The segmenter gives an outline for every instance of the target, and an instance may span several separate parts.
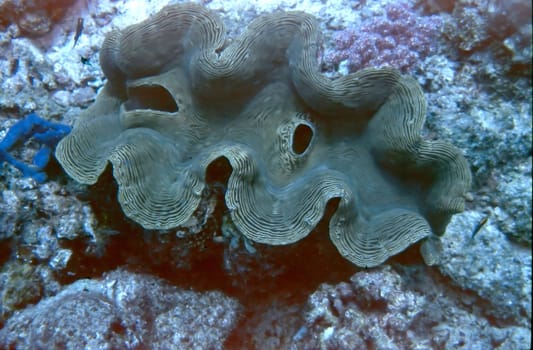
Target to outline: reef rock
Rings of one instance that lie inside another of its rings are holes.
[[[217,291],[200,293],[176,288],[157,278],[141,274],[135,274],[120,269],[109,273],[101,280],[79,280],[65,288],[55,296],[41,300],[38,304],[17,312],[7,321],[4,328],[0,331],[0,348],[49,349],[118,349],[135,348],[168,349],[176,348],[185,349],[199,348],[222,349],[224,341],[237,321],[241,308],[237,301]]]

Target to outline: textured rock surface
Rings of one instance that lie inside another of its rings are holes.
[[[509,242],[495,224],[491,218],[472,240],[469,235],[483,216],[475,212],[466,212],[453,219],[448,228],[446,237],[442,239],[441,255],[439,268],[444,274],[449,276],[459,285],[474,292],[489,301],[491,305],[486,312],[498,318],[511,320],[531,329],[531,317],[532,301],[531,292],[532,270],[531,249],[523,248]]]
[[[10,187],[6,189],[5,184],[0,184],[2,195],[0,199],[0,208],[3,214],[0,218],[0,238],[13,238],[19,247],[18,257],[30,260],[35,259],[39,261],[51,263],[57,269],[62,269],[68,260],[60,262],[61,256],[65,254],[61,249],[60,239],[72,240],[77,238],[86,237],[96,245],[100,244],[103,236],[99,231],[91,207],[70,194],[56,182],[51,182],[38,186],[33,179],[18,179],[11,183]]]
[[[236,301],[218,292],[199,293],[177,289],[154,277],[118,270],[108,274],[101,280],[80,280],[65,288],[53,297],[44,299],[38,304],[16,313],[7,321],[0,333],[0,343],[2,347],[29,348],[103,349],[144,347],[152,349],[187,348],[199,348],[222,349],[222,344],[237,319],[240,306]]]
[[[247,31],[226,48],[223,25],[215,14],[200,6],[190,4],[167,7],[150,19],[107,36],[101,51],[101,66],[109,81],[93,106],[81,114],[72,133],[58,144],[56,156],[68,174],[81,183],[94,183],[110,161],[113,165],[114,176],[119,185],[119,200],[126,215],[149,229],[166,229],[180,225],[188,219],[196,208],[205,185],[205,172],[210,163],[221,157],[227,158],[232,168],[226,193],[226,203],[236,228],[251,241],[275,245],[294,243],[309,234],[321,218],[327,202],[333,198],[341,198],[338,210],[330,222],[330,237],[343,256],[359,266],[375,266],[419,240],[432,234],[442,234],[451,215],[463,209],[465,191],[470,187],[470,173],[462,153],[446,142],[425,140],[418,136],[425,120],[426,106],[422,91],[414,80],[389,69],[370,69],[332,80],[319,73],[316,59],[320,35],[314,18],[301,12],[280,12],[259,17],[250,24]],[[167,45],[169,36],[176,38],[174,44]]]
[[[520,241],[527,245],[531,243],[530,212],[526,209],[531,207],[531,188],[528,184],[531,172],[532,133],[531,118],[531,81],[523,79],[506,80],[504,68],[486,56],[473,58],[459,67],[458,63],[442,55],[438,55],[427,59],[423,66],[424,75],[419,77],[419,81],[424,88],[429,99],[427,125],[429,133],[445,139],[452,138],[458,146],[465,150],[465,155],[470,162],[473,174],[473,191],[472,206],[485,213],[489,213],[498,207],[497,222],[500,230],[516,241]]]
[[[531,157],[520,165],[522,171],[510,171],[505,176],[501,176],[497,189],[500,195],[501,201],[501,207],[495,214],[498,225],[501,229],[511,240],[523,245],[531,247],[532,243],[532,217],[526,213],[532,213],[531,198],[532,190]]]
[[[35,266],[28,262],[13,261],[4,265],[0,274],[0,325],[3,325],[6,319],[16,310],[26,307],[27,305],[36,303],[43,297],[52,295],[58,292],[60,285],[55,279],[52,269],[45,265],[39,265]]]
[[[453,20],[447,29],[448,34],[457,42],[460,49],[468,52],[481,51],[488,46],[492,46],[497,58],[507,61],[502,63],[507,73],[531,75],[532,35],[532,29],[531,16],[532,6],[531,2],[518,0],[505,1],[501,0],[495,0],[489,1],[483,0],[470,1],[457,1],[452,15]]]
[[[75,1],[73,0],[46,0],[42,1],[24,0],[0,0],[0,28],[15,22],[22,34],[30,36],[41,36],[51,31],[54,24],[64,15],[66,11]]]
[[[344,282],[334,286],[324,285],[309,297],[304,324],[291,340],[291,348],[314,349],[448,349],[454,348],[477,349],[530,349],[531,328],[508,325],[494,325],[486,314],[480,299],[447,287],[441,278],[432,274],[427,268],[405,268],[399,273],[389,267],[385,267],[368,272],[360,272],[354,275],[348,283]]]

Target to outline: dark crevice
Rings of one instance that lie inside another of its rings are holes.
[[[232,171],[231,165],[229,161],[226,157],[219,157],[210,163],[206,170],[206,183],[216,186],[221,186],[225,190],[227,183]]]
[[[128,87],[128,98],[124,105],[127,111],[142,109],[145,109],[173,113],[178,112],[179,109],[177,104],[173,97],[168,90],[161,86],[157,85],[151,85],[147,86]]]
[[[292,142],[292,149],[294,153],[299,154],[303,154],[308,148],[312,140],[314,133],[311,127],[305,124],[298,124],[294,131]]]
[[[0,241],[0,266],[4,266],[12,257],[12,241],[7,239],[3,239],[1,240]]]

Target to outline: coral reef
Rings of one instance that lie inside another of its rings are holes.
[[[339,348],[346,340],[367,347],[430,349],[449,348],[514,350],[531,348],[531,83],[531,2],[522,0],[402,0],[409,18],[419,25],[428,19],[442,24],[427,56],[406,52],[420,59],[406,70],[420,83],[427,101],[428,114],[421,135],[426,139],[447,141],[462,149],[473,173],[473,187],[466,195],[465,212],[454,216],[438,241],[431,240],[434,249],[431,256],[440,265],[436,268],[423,268],[417,245],[391,258],[381,268],[362,271],[340,256],[328,236],[328,223],[338,207],[338,199],[331,200],[321,222],[306,239],[281,247],[255,243],[236,231],[223,199],[231,168],[210,163],[206,171],[206,185],[198,208],[188,222],[172,230],[149,231],[125,217],[118,202],[116,184],[109,166],[94,186],[81,185],[62,175],[54,161],[45,168],[50,180],[40,184],[4,161],[0,170],[0,328],[17,323],[23,313],[25,320],[60,291],[83,285],[88,277],[101,284],[102,275],[119,268],[161,277],[177,290],[214,291],[238,300],[242,307],[239,320],[219,340],[225,349]],[[21,117],[33,112],[47,120],[73,125],[82,110],[90,106],[107,80],[97,61],[105,34],[146,19],[174,0],[117,1],[113,0],[76,1],[60,20],[36,9],[57,1],[0,0],[0,141]],[[257,15],[279,11],[304,11],[320,19],[319,24],[324,37],[316,58],[334,54],[337,34],[386,19],[386,7],[400,5],[394,0],[235,0],[209,0],[200,2],[221,17],[228,40],[217,54],[232,46]],[[89,325],[79,322],[70,324],[73,334],[87,334],[87,330],[109,328],[99,333],[123,340],[124,327],[114,321],[101,327],[99,318]],[[171,309],[158,326],[180,329],[175,347],[188,348],[191,344],[181,335],[193,335]],[[10,154],[30,165],[40,145],[31,139],[22,146],[13,148]],[[333,66],[324,61],[320,67],[328,76],[339,77],[349,71],[346,59]],[[33,19],[34,33],[18,23],[23,12],[8,12],[24,6]],[[191,294],[187,305],[205,305],[205,292]],[[32,322],[20,328],[26,334],[38,335],[41,324]],[[73,48],[78,18],[83,18],[83,33]],[[162,333],[162,343],[167,349],[174,336]],[[487,222],[471,240],[472,232],[485,218]],[[121,290],[135,287],[135,278],[130,278]],[[317,128],[314,111],[307,111],[311,123]],[[128,329],[132,339],[143,333]],[[253,245],[254,255],[246,249],[247,241]],[[214,162],[227,163],[224,157]]]
[[[53,152],[59,140],[69,133],[71,129],[69,126],[45,120],[33,113],[15,123],[10,129],[2,141],[0,141],[0,163],[5,161],[14,166],[22,172],[24,176],[33,177],[39,182],[43,182],[47,179],[44,169],[48,163]],[[31,138],[43,145],[35,155],[33,159],[33,165],[28,165],[14,158],[9,152],[17,143],[26,141]]]
[[[233,222],[239,231],[251,241],[272,245],[291,244],[307,236],[318,223],[329,200],[340,198],[338,209],[330,221],[330,238],[344,257],[359,266],[375,266],[417,241],[434,234],[442,235],[451,215],[464,209],[464,195],[470,184],[470,173],[466,161],[459,150],[444,141],[426,141],[419,135],[425,119],[426,105],[422,91],[415,80],[391,69],[366,69],[332,81],[321,74],[316,60],[320,35],[315,18],[302,12],[279,12],[258,17],[241,37],[225,48],[224,26],[215,14],[198,5],[186,4],[166,7],[150,19],[107,36],[101,50],[101,65],[108,82],[93,105],[79,116],[72,133],[60,142],[55,155],[67,173],[81,183],[94,184],[109,162],[113,163],[113,174],[119,185],[119,201],[126,215],[148,229],[165,229],[179,226],[187,220],[198,206],[205,183],[205,170],[214,160],[225,157],[232,167],[225,198]],[[169,35],[176,39],[168,46]]]
[[[425,16],[420,16],[405,2],[399,2],[385,5],[384,14],[364,20],[355,26],[333,32],[334,48],[327,51],[324,57],[326,61],[342,66],[350,73],[364,68],[390,66],[405,72],[410,72],[428,56],[436,52],[440,33],[439,28],[443,25],[440,17],[435,15]]]

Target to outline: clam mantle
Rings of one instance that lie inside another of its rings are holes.
[[[184,223],[198,207],[205,186],[207,166],[223,156],[232,167],[225,195],[225,201],[235,225],[244,236],[253,241],[271,245],[291,244],[302,239],[311,232],[322,217],[328,200],[338,198],[338,205],[329,222],[330,238],[342,255],[356,265],[368,267],[378,265],[415,242],[443,234],[452,215],[463,210],[465,192],[469,189],[471,177],[468,165],[460,150],[445,142],[425,140],[419,135],[425,120],[426,106],[423,92],[415,80],[392,69],[366,69],[335,79],[327,78],[319,69],[321,35],[315,17],[301,12],[278,12],[262,15],[252,22],[244,33],[230,41],[226,37],[223,23],[215,13],[195,4],[179,4],[166,7],[145,21],[107,35],[100,52],[101,67],[108,80],[93,105],[81,113],[72,131],[57,147],[56,156],[67,173],[81,183],[94,184],[110,161],[119,189],[118,199],[126,215],[148,229],[169,229]],[[433,263],[430,242],[422,245],[428,263]]]

